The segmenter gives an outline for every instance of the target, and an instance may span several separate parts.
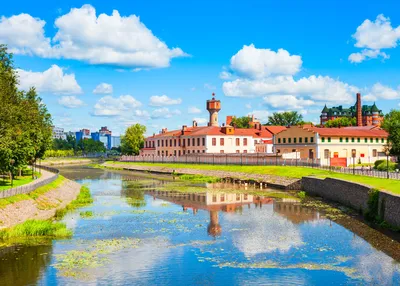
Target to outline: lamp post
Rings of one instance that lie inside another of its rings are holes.
[[[298,166],[297,159],[297,149],[295,149],[296,157],[296,168]]]
[[[15,160],[13,159],[10,160],[10,165],[12,166],[11,171],[11,187],[13,187],[13,166],[15,162]]]
[[[276,150],[276,167],[278,164],[278,154],[279,154],[278,150]]]
[[[355,165],[356,151],[354,148],[352,151],[353,165],[353,175],[355,175]]]
[[[385,150],[387,151],[385,152],[387,157],[387,179],[389,179],[389,159],[390,151],[389,150]]]

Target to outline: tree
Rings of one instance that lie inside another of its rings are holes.
[[[12,54],[8,53],[6,45],[0,45],[0,147],[0,172],[10,172],[12,173],[30,163],[35,162],[37,158],[43,158],[45,152],[51,144],[52,126],[51,116],[48,112],[46,107],[33,87],[28,92],[18,90],[18,75],[14,67]]]
[[[390,148],[390,154],[393,156],[397,156],[400,160],[400,111],[398,110],[391,110],[390,113],[386,114],[383,122],[382,127],[385,130],[389,133],[388,140]]]
[[[296,111],[286,111],[281,113],[277,112],[273,113],[273,115],[268,117],[268,122],[266,125],[287,126],[291,126],[301,124],[303,123],[303,116]]]
[[[230,125],[235,126],[237,128],[250,128],[250,124],[251,118],[247,116],[242,116],[244,117],[233,117]]]
[[[337,127],[343,127],[352,126],[356,126],[356,119],[355,117],[351,118],[347,117],[341,117],[336,119],[327,121],[324,125],[324,126],[328,128]]]
[[[137,155],[139,154],[139,150],[144,147],[144,138],[145,140],[144,134],[146,131],[146,127],[138,123],[129,127],[128,127],[125,133],[121,138],[121,150],[123,154],[132,155]]]

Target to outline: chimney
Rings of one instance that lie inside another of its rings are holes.
[[[193,120],[192,126],[195,127],[199,126],[198,125],[196,120]]]
[[[226,116],[226,125],[231,125],[232,120],[233,116]]]
[[[162,132],[161,133],[163,134],[167,132],[167,128],[162,128]]]
[[[361,98],[361,94],[359,93],[357,93],[356,111],[356,118],[357,126],[363,126],[362,119],[362,109]]]

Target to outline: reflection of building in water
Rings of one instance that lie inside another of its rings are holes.
[[[222,229],[219,223],[218,213],[219,211],[230,212],[234,212],[238,211],[241,212],[243,205],[250,205],[254,200],[254,196],[249,194],[223,193],[212,193],[208,192],[202,193],[184,193],[169,191],[147,191],[146,193],[160,199],[171,202],[178,205],[181,205],[184,211],[191,209],[193,210],[193,215],[197,213],[198,209],[206,210],[210,212],[210,222],[207,229],[209,235],[216,236],[221,235]]]
[[[308,221],[319,220],[319,213],[309,208],[305,208],[301,206],[297,200],[288,199],[284,199],[281,201],[274,201],[273,206],[273,211],[286,218],[295,224],[299,224]]]

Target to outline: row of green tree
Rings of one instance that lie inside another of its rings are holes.
[[[68,135],[67,136],[66,140],[62,139],[53,139],[52,150],[56,151],[60,150],[64,150],[73,151],[73,154],[77,155],[97,153],[102,153],[107,152],[103,142],[96,141],[91,138],[77,141],[74,136]]]
[[[51,147],[52,141],[52,119],[44,104],[34,88],[24,91],[18,89],[18,75],[14,65],[12,54],[8,52],[6,45],[0,45],[0,173],[10,172],[14,175],[18,170],[34,162],[38,159],[44,157],[45,151]]]

